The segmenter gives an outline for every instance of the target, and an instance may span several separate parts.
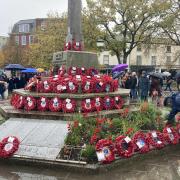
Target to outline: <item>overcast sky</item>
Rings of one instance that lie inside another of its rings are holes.
[[[0,35],[3,35],[7,36],[11,29],[14,23],[18,22],[17,21],[25,19],[42,18],[46,17],[48,13],[53,12],[63,12],[67,11],[67,8],[68,0],[0,0]],[[85,4],[85,0],[81,0],[83,1],[83,7]]]

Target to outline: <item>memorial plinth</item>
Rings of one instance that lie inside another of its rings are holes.
[[[98,67],[98,58],[96,53],[89,52],[83,51],[62,51],[54,53],[53,58],[52,64],[55,66],[59,66],[64,65],[68,68],[69,67],[75,66],[76,67],[84,67],[88,68],[93,67]]]

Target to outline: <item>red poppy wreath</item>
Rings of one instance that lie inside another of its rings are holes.
[[[0,143],[0,157],[3,158],[8,158],[10,157],[18,150],[20,142],[17,137],[11,136],[4,138]]]
[[[75,107],[76,105],[75,100],[71,99],[65,99],[62,104],[62,109],[64,113],[71,113],[75,112]]]

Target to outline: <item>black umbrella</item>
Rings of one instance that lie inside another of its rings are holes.
[[[4,69],[9,70],[22,70],[27,69],[22,66],[23,65],[17,64],[11,64],[7,65]]]
[[[161,73],[152,72],[150,73],[149,74],[149,75],[156,78],[163,79],[163,74]]]

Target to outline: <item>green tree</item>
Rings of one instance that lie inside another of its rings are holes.
[[[92,18],[94,19],[94,23],[104,30],[104,37],[100,37],[105,41],[107,49],[117,56],[118,61],[120,64],[120,56],[123,56],[123,63],[127,63],[127,57],[135,47],[150,40],[153,35],[157,32],[157,22],[161,17],[164,11],[169,8],[169,2],[166,0],[107,0],[87,0],[88,8]]]

